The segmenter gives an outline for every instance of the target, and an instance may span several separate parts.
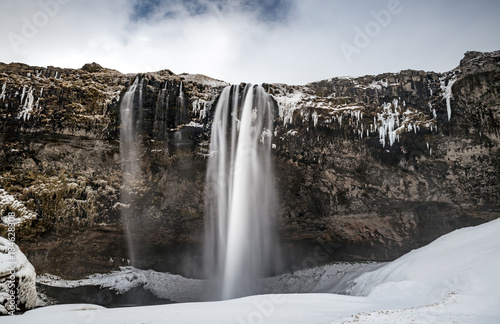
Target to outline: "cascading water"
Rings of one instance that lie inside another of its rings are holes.
[[[221,94],[217,104],[212,126],[206,188],[206,211],[207,215],[206,226],[205,261],[207,276],[216,284],[211,289],[211,298],[220,299],[228,299],[258,293],[258,278],[268,275],[274,268],[277,255],[274,251],[278,245],[274,242],[272,212],[275,195],[273,187],[271,160],[271,146],[274,105],[270,97],[261,86],[247,85],[242,92],[239,86],[226,87]]]
[[[156,105],[155,116],[153,126],[153,131],[159,139],[163,139],[166,133],[167,128],[168,128],[166,115],[169,108],[169,96],[167,88],[168,82],[169,81],[165,81],[164,87],[160,91],[157,101]]]
[[[135,249],[134,249],[132,228],[134,223],[132,203],[133,203],[133,189],[141,180],[140,175],[141,171],[140,164],[140,134],[142,118],[142,92],[144,78],[140,82],[137,76],[132,85],[130,85],[127,91],[124,95],[120,107],[120,118],[121,122],[120,129],[120,149],[121,165],[123,176],[121,191],[121,202],[123,206],[121,210],[121,215],[124,225],[127,238],[129,258],[133,265],[136,260]]]

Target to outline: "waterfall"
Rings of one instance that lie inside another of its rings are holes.
[[[228,299],[258,293],[258,279],[269,274],[273,269],[275,259],[278,255],[274,252],[277,245],[274,241],[272,210],[275,195],[273,187],[271,160],[271,146],[274,105],[270,97],[261,86],[247,85],[243,90],[238,86],[226,87],[222,92],[217,104],[212,126],[206,184],[206,214],[205,261],[207,276],[215,283],[211,298],[220,299]]]
[[[179,98],[180,104],[179,102],[180,107],[184,107],[184,101],[185,103],[183,88],[183,83],[181,80],[180,82],[179,94]]]
[[[187,114],[185,95],[183,89],[183,83],[184,82],[180,81],[179,92],[179,96],[177,102],[177,106],[176,121],[176,125],[189,123],[188,122],[190,121],[188,117],[188,112]]]
[[[133,241],[134,214],[133,209],[133,199],[134,187],[141,181],[140,174],[140,135],[142,119],[142,100],[143,78],[139,83],[139,77],[136,77],[132,85],[131,84],[123,97],[120,107],[120,149],[121,165],[123,176],[121,191],[121,202],[122,204],[121,215],[127,238],[129,258],[133,265],[136,260],[135,251]]]
[[[169,96],[167,88],[168,82],[169,81],[165,81],[164,87],[160,91],[157,101],[153,126],[153,131],[157,139],[164,139],[166,136],[166,131],[168,127],[167,122],[167,112],[169,108]]]

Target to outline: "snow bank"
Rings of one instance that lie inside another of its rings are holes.
[[[181,276],[168,273],[162,273],[151,270],[144,270],[131,267],[122,267],[120,271],[113,272],[108,274],[99,274],[93,275],[85,279],[75,280],[63,280],[58,277],[51,275],[42,275],[36,281],[42,284],[55,287],[70,288],[85,286],[98,286],[115,290],[117,293],[122,294],[135,287],[141,286],[158,298],[167,299],[177,302],[194,301],[200,300],[204,296],[205,282],[202,280],[186,278]]]
[[[424,312],[432,314],[434,308],[448,311],[453,314],[450,318],[455,318],[457,314],[470,318],[470,322],[487,323],[500,318],[500,219],[478,226],[457,230],[436,240],[429,245],[409,253],[378,270],[364,274],[355,280],[350,292],[353,295],[365,296],[373,302],[383,300],[388,303],[394,302],[407,307],[421,307]]]
[[[65,280],[59,277],[48,274],[37,276],[37,283],[58,288],[72,288],[84,286],[94,286],[114,290],[118,294],[126,293],[133,288],[141,286],[156,297],[177,302],[184,302],[199,301],[204,298],[208,283],[204,280],[187,278],[174,274],[138,269],[130,266],[121,268],[121,270],[105,274],[95,274],[84,279],[72,280]],[[297,271],[263,279],[260,284],[265,294],[302,293],[345,293],[350,286],[353,279],[366,272],[381,268],[385,263],[366,262],[362,263],[350,263],[342,262]]]
[[[34,268],[16,244],[0,236],[0,314],[8,314],[9,312],[30,309],[34,308],[37,300],[37,294],[35,284],[36,273]],[[13,309],[15,304],[15,310]]]
[[[347,290],[351,287],[352,280],[362,274],[382,267],[385,263],[366,262],[362,263],[351,263],[342,262],[304,269],[291,273],[287,273],[277,276],[263,279],[264,292],[276,294],[291,293],[338,293],[345,294]]]
[[[402,282],[411,282],[422,287],[426,286],[434,290],[438,287],[449,292],[465,291],[474,292],[479,283],[484,283],[484,287],[493,284],[500,290],[500,281],[488,282],[490,278],[495,278],[496,269],[500,264],[500,219],[483,225],[457,230],[436,240],[427,246],[414,250],[380,269],[362,275],[354,281],[354,286],[351,290],[351,294],[363,296],[372,295],[377,295],[387,287]]]

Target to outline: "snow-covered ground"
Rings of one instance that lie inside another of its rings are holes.
[[[175,302],[196,301],[203,299],[203,292],[206,288],[207,282],[203,280],[187,278],[173,274],[135,268],[131,266],[127,266],[118,271],[105,274],[94,274],[84,279],[72,280],[65,280],[57,276],[46,274],[37,277],[37,283],[52,287],[65,288],[72,288],[84,286],[97,286],[114,291],[118,294],[123,294],[140,285],[156,297],[170,300]],[[364,273],[377,269],[386,264],[373,262],[341,262],[312,268],[308,268],[263,279],[260,283],[263,293],[320,293],[325,292],[346,294],[352,285],[353,279]]]
[[[48,287],[65,288],[72,288],[93,286],[97,289],[105,289],[107,297],[113,297],[109,294],[121,295],[130,291],[134,288],[138,287],[150,293],[155,297],[170,302],[189,302],[206,300],[208,286],[205,280],[186,278],[178,275],[134,268],[134,267],[121,267],[121,270],[105,274],[96,274],[84,279],[74,280],[65,280],[59,277],[48,274],[37,276],[37,283]],[[353,263],[342,262],[311,268],[307,268],[273,277],[262,279],[260,285],[262,293],[269,294],[312,293],[338,293],[345,294],[352,285],[352,280],[363,273],[380,268],[384,263],[367,262],[361,263]],[[56,303],[63,302],[55,295],[50,296],[56,299]],[[141,296],[137,297],[136,303],[141,304]],[[44,300],[48,297],[42,293]],[[110,299],[110,305],[114,305]],[[84,301],[86,296],[82,296]]]
[[[327,293],[346,294],[351,287],[354,279],[366,272],[372,271],[385,265],[385,263],[366,262],[362,263],[351,263],[341,262],[317,267],[304,269],[290,273],[283,274],[275,277],[267,278],[263,279],[263,292],[270,294],[310,293]]]
[[[63,288],[72,288],[84,286],[97,286],[122,294],[130,290],[135,287],[141,287],[155,296],[155,297],[176,302],[197,301],[203,299],[205,288],[205,284],[204,280],[186,278],[179,275],[157,272],[153,270],[144,270],[131,267],[122,267],[121,271],[118,271],[107,274],[96,274],[85,279],[75,280],[64,280],[58,277],[50,275],[43,275],[37,278],[37,282],[44,285]]]
[[[204,302],[151,306],[107,309],[99,306],[83,304],[50,306],[29,311],[22,315],[1,318],[3,323],[192,323],[343,323],[500,323],[500,219],[479,226],[458,230],[442,237],[425,247],[411,252],[404,256],[375,270],[345,281],[343,289],[351,295],[342,295],[329,293],[289,294],[269,294],[217,302]],[[328,274],[336,276],[326,268],[320,274],[317,281],[307,284],[307,289],[322,291],[328,287]],[[284,276],[281,280],[288,281],[292,278]]]

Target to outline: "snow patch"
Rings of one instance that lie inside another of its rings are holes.
[[[211,78],[207,76],[200,74],[180,74],[180,75],[185,81],[189,81],[201,84],[206,86],[213,87],[224,87],[230,85],[230,84],[224,81],[219,80]]]
[[[117,202],[111,207],[116,210],[119,209],[125,209],[130,208],[130,206],[132,205],[119,202]]]
[[[187,124],[186,125],[186,126],[191,127],[203,128],[204,127],[203,124],[195,122],[196,121],[192,121]]]
[[[351,287],[353,280],[366,272],[373,271],[387,264],[385,263],[368,262],[354,263],[340,262],[321,266],[299,270],[292,273],[287,273],[273,277],[263,279],[265,289],[264,293],[336,293],[345,294],[347,290]]]
[[[366,87],[364,89],[370,88],[371,89],[376,89],[379,91],[381,91],[383,87],[386,88],[389,86],[388,81],[386,80],[378,80],[376,81],[374,80]]]
[[[294,111],[300,108],[299,104],[302,100],[305,97],[303,93],[298,91],[294,91],[293,93],[288,93],[285,95],[277,96],[279,95],[273,95],[273,99],[274,98],[278,104],[278,108],[279,116],[283,121],[283,125],[285,126],[293,121],[293,115]]]
[[[71,288],[83,286],[97,286],[114,290],[118,293],[122,294],[135,287],[142,286],[148,291],[159,298],[171,300],[177,302],[194,301],[199,300],[203,295],[205,285],[205,281],[196,279],[192,279],[168,273],[162,273],[151,270],[144,270],[130,267],[121,267],[119,271],[115,271],[108,274],[98,274],[92,275],[84,279],[74,280],[65,280],[53,275],[42,275],[37,278],[37,282],[50,286],[64,288]]]
[[[2,216],[2,222],[6,225],[10,223],[18,224],[24,221],[29,219],[36,218],[37,214],[26,207],[22,202],[18,200],[13,196],[9,194],[5,190],[0,188],[0,215],[6,215],[7,209],[12,212],[16,213],[16,216],[13,222],[11,219],[8,223],[7,216]]]

